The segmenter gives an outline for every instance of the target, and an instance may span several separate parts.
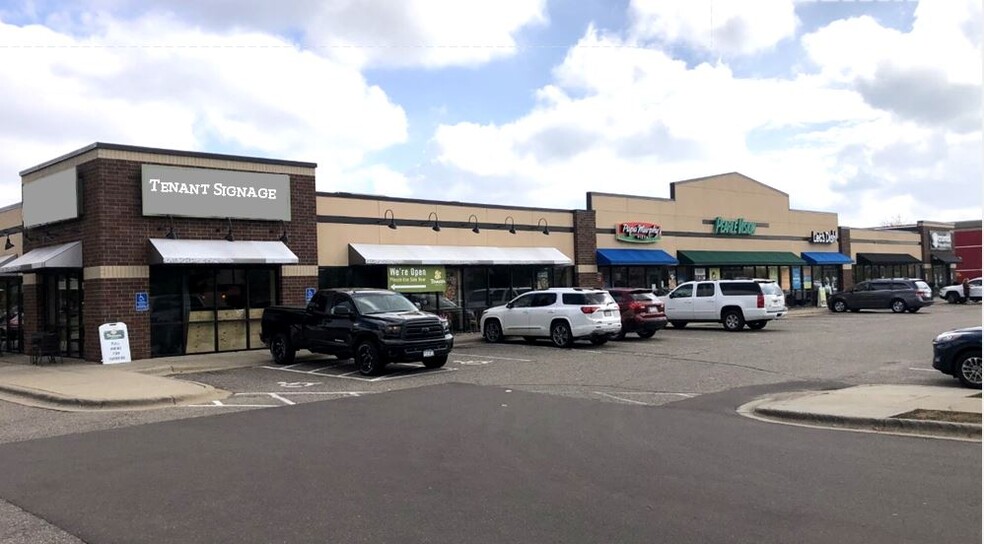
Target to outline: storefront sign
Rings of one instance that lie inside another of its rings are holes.
[[[131,357],[127,327],[125,323],[119,322],[117,323],[108,323],[100,325],[98,329],[103,364],[108,364],[127,363],[131,362]]]
[[[836,229],[832,229],[827,231],[811,231],[811,243],[818,244],[833,244],[838,242],[838,234]]]
[[[644,222],[624,222],[616,225],[616,239],[620,241],[635,243],[654,243],[660,240],[661,236],[661,226],[656,224]]]
[[[23,226],[27,228],[75,218],[79,217],[78,202],[78,188],[76,168],[73,167],[23,184],[22,189],[23,205],[22,209],[23,219]]]
[[[228,218],[290,221],[290,181],[288,175],[165,166],[144,164],[142,168],[143,215],[167,215],[210,218]]]
[[[404,293],[421,293],[444,292],[446,287],[446,275],[444,266],[389,266],[388,271],[388,289]]]
[[[751,235],[755,233],[756,225],[754,222],[748,222],[741,218],[731,220],[720,217],[714,218],[714,234],[744,235]]]
[[[930,234],[931,248],[938,250],[947,250],[952,249],[952,233],[947,231],[931,231]]]

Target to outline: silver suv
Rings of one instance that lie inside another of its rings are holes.
[[[553,288],[545,290],[530,291],[515,298],[505,305],[491,308],[483,313],[480,324],[484,339],[490,343],[500,342],[507,336],[521,336],[530,343],[539,338],[549,338],[556,347],[570,347],[577,339],[588,339],[595,345],[602,345],[621,331],[621,316],[618,304],[607,291],[587,288]]]
[[[720,322],[727,331],[741,331],[746,325],[751,329],[756,330],[764,328],[769,321],[783,317],[788,311],[785,304],[785,297],[780,287],[774,281],[764,280],[713,280],[688,282],[679,286],[663,298],[665,302],[665,312],[671,325],[676,328],[682,328],[691,322]]]

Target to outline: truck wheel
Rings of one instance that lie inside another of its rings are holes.
[[[271,342],[270,347],[271,354],[275,363],[279,365],[288,365],[294,362],[296,351],[291,344],[287,334],[280,333],[275,335]]]
[[[730,332],[734,332],[741,331],[745,325],[745,321],[741,312],[737,310],[729,310],[723,314],[722,321],[725,329]]]
[[[430,369],[434,369],[443,367],[446,363],[448,359],[448,354],[438,356],[426,358],[423,360],[423,364],[426,368]]]
[[[383,358],[377,345],[372,340],[363,340],[355,347],[354,359],[360,374],[368,376],[376,375],[380,373],[385,365]]]
[[[946,299],[948,303],[952,304],[956,304],[960,302],[961,298],[956,292],[951,292],[947,294]]]
[[[891,310],[895,313],[904,313],[908,309],[906,303],[901,299],[894,299],[891,303]]]
[[[483,336],[486,342],[493,343],[501,342],[503,339],[502,329],[498,320],[490,319],[484,324]]]

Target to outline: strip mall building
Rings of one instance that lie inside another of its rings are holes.
[[[303,305],[316,288],[361,286],[398,289],[427,309],[449,317],[457,330],[475,330],[480,312],[527,290],[555,286],[624,286],[666,289],[687,280],[742,277],[772,278],[785,289],[790,304],[812,304],[817,288],[847,289],[859,280],[880,277],[921,277],[938,286],[955,282],[961,262],[972,262],[980,275],[980,221],[955,224],[928,222],[891,228],[865,229],[840,226],[836,213],[791,209],[788,195],[737,172],[671,183],[669,199],[590,192],[584,209],[562,209],[408,199],[315,191],[315,164],[309,163],[97,143],[21,171],[22,203],[0,209],[0,234],[5,236],[0,262],[0,341],[5,351],[30,353],[41,334],[57,338],[62,356],[100,361],[99,325],[123,321],[128,327],[132,358],[258,349],[262,309],[274,304]]]

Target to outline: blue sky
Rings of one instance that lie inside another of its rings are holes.
[[[9,106],[0,112],[0,206],[20,199],[18,171],[96,141],[318,162],[318,189],[434,199],[565,208],[584,207],[584,192],[631,186],[636,194],[667,197],[669,182],[736,170],[790,194],[792,207],[839,212],[842,224],[871,227],[892,219],[962,220],[981,217],[981,5],[971,0],[914,1],[674,0],[500,0],[492,4],[442,0],[296,1],[281,5],[258,0],[169,1],[87,0],[72,2],[9,0],[0,2],[0,100]],[[967,198],[946,198],[954,190]]]

